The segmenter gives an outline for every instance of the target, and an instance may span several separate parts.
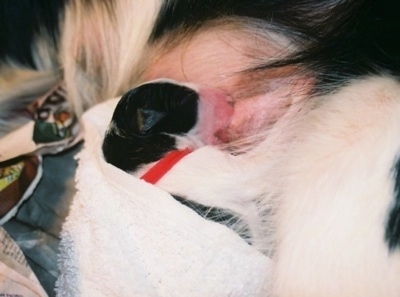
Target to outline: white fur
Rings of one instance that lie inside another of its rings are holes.
[[[389,78],[371,78],[356,82],[344,88],[337,94],[320,99],[320,106],[309,113],[302,123],[296,127],[297,138],[284,163],[280,175],[275,221],[277,228],[275,239],[276,263],[273,296],[317,297],[322,295],[326,297],[374,297],[378,296],[393,297],[400,295],[400,256],[398,252],[389,253],[388,246],[384,241],[386,221],[394,196],[393,166],[400,151],[400,121],[398,117],[400,110],[400,85]]]
[[[138,0],[134,1],[126,0],[110,2],[106,4],[102,3],[89,7],[83,7],[82,1],[77,0],[68,6],[66,11],[61,43],[61,56],[67,90],[76,109],[79,114],[86,108],[94,104],[116,96],[129,89],[138,81],[142,63],[146,60],[143,54],[158,12],[163,0]],[[115,13],[110,13],[108,5],[115,5],[114,9]]]
[[[400,295],[400,254],[396,251],[391,254],[384,240],[386,219],[393,199],[394,184],[392,169],[400,150],[400,85],[390,78],[375,77],[353,82],[335,94],[309,100],[307,112],[299,113],[281,127],[277,127],[264,142],[252,152],[237,156],[227,154],[209,146],[185,159],[158,183],[159,187],[209,205],[231,209],[240,213],[250,226],[253,235],[257,237],[255,246],[264,252],[273,250],[274,265],[273,296],[280,297],[375,297],[379,296],[394,297]],[[260,238],[260,230],[264,237]]]

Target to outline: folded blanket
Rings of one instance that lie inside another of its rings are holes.
[[[211,297],[236,296],[245,297],[266,296],[270,271],[270,260],[243,241],[239,236],[227,227],[204,219],[172,198],[169,194],[106,163],[102,158],[101,145],[103,136],[117,101],[112,99],[91,109],[83,117],[85,133],[85,147],[79,155],[79,165],[76,178],[78,191],[63,229],[60,259],[60,276],[57,283],[57,296],[136,296]]]

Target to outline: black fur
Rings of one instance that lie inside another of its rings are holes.
[[[240,18],[251,19],[258,22],[261,28],[270,28],[291,38],[300,45],[298,53],[289,58],[274,64],[262,63],[255,68],[258,69],[280,66],[286,64],[298,63],[314,70],[325,90],[327,83],[334,86],[349,79],[349,77],[373,73],[388,72],[396,75],[400,75],[400,38],[398,32],[400,32],[400,2],[395,0],[267,0],[242,0],[175,0],[165,1],[159,14],[149,41],[155,41],[167,35],[193,31],[216,19],[235,19]],[[70,1],[66,0],[22,0],[18,1],[4,0],[0,2],[0,61],[8,58],[33,67],[32,43],[40,28],[45,28],[48,45],[57,48],[59,29],[59,24],[62,19],[63,8]],[[113,1],[100,1],[86,0],[81,2],[89,8],[95,5],[105,5],[113,16]]]
[[[345,82],[350,78],[362,75],[385,72],[396,75],[400,75],[400,22],[398,16],[400,12],[400,2],[393,0],[356,0],[269,0],[243,1],[239,0],[215,1],[176,0],[165,2],[154,28],[151,39],[153,41],[170,34],[190,32],[206,25],[208,21],[216,19],[241,18],[251,19],[259,23],[261,28],[269,28],[282,33],[286,36],[293,39],[299,46],[299,51],[292,56],[272,64],[264,62],[254,68],[258,70],[292,64],[299,64],[314,71],[318,81],[316,89],[327,91]]]
[[[177,196],[173,195],[174,199],[186,206],[190,208],[202,217],[208,220],[216,222],[227,226],[235,231],[245,240],[251,245],[251,235],[250,230],[246,224],[241,220],[239,215],[227,209],[211,207]]]
[[[121,98],[114,112],[111,123],[110,128],[106,133],[103,145],[103,151],[106,161],[123,170],[130,171],[134,171],[138,166],[159,160],[167,152],[175,147],[175,138],[169,134],[179,135],[186,133],[196,124],[197,118],[197,114],[198,94],[192,89],[182,86],[165,82],[156,82],[143,85],[129,91]]]
[[[400,160],[398,160],[393,170],[394,174],[393,173],[394,183],[394,198],[393,205],[389,213],[388,220],[386,228],[385,238],[389,248],[392,251],[400,247]]]

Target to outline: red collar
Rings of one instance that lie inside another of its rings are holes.
[[[192,150],[188,148],[183,150],[174,150],[168,153],[146,172],[140,178],[149,183],[154,184],[158,182],[169,170],[185,156],[192,152]]]

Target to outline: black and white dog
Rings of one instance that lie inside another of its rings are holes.
[[[55,81],[63,80],[78,115],[93,104],[122,94],[136,86],[125,98],[140,93],[133,120],[116,118],[114,122],[121,136],[131,138],[131,129],[142,139],[148,137],[155,150],[124,170],[134,169],[140,164],[155,161],[172,148],[190,143],[198,151],[184,159],[156,185],[202,204],[233,210],[247,223],[254,246],[272,257],[274,261],[271,297],[349,296],[353,297],[400,296],[400,160],[400,88],[399,3],[392,0],[263,0],[245,1],[143,0],[97,1],[91,0],[39,1],[35,2],[3,0],[1,6],[0,54],[2,61],[0,87],[0,114],[3,130],[12,121],[11,114]],[[154,100],[167,103],[167,107],[146,105]],[[160,92],[160,78],[165,78],[168,86]],[[125,148],[120,151],[127,157],[137,153]],[[141,125],[119,126],[123,120]],[[12,28],[19,28],[24,35],[15,35]],[[105,156],[115,154],[105,148]],[[131,104],[121,102],[127,109]],[[109,143],[121,140],[117,137]]]

